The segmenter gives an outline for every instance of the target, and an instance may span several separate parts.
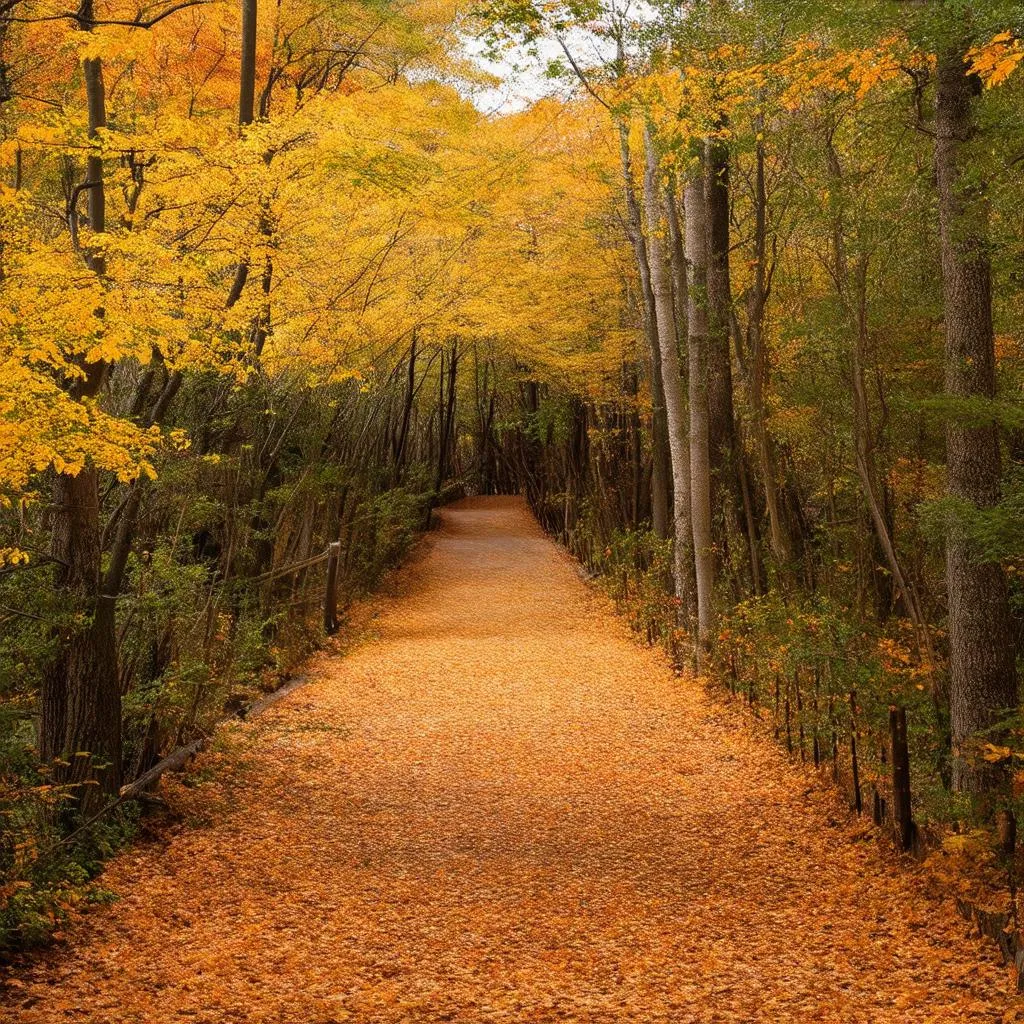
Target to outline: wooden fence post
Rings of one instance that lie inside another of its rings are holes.
[[[893,801],[893,816],[897,839],[902,850],[910,850],[913,844],[915,827],[912,818],[909,751],[907,733],[906,710],[902,707],[891,706],[889,716],[890,725]]]
[[[1002,855],[1012,858],[1015,852],[1017,837],[1017,826],[1015,817],[1012,810],[1005,808],[996,815],[997,831],[999,842],[999,848]]]
[[[774,736],[777,741],[780,736],[780,724],[779,720],[780,714],[780,684],[778,671],[776,669],[774,683],[774,711],[773,715],[774,721]]]
[[[813,761],[815,768],[820,768],[821,756],[818,731],[819,725],[819,698],[820,676],[819,669],[816,664],[813,670],[812,741],[812,747]]]
[[[806,759],[805,754],[805,734],[803,708],[803,704],[800,686],[800,681],[799,668],[794,668],[794,682],[798,728],[800,755],[801,762],[804,763]]]
[[[333,635],[338,631],[337,608],[337,589],[340,548],[340,542],[330,542],[328,553],[326,580],[326,588],[324,606],[324,629],[327,635]]]
[[[873,819],[875,824],[879,826],[884,824],[887,814],[887,802],[879,786],[880,775],[872,782],[873,804]],[[887,763],[887,756],[885,744],[879,744],[879,763],[883,772]]]
[[[785,714],[785,727],[787,751],[791,756],[793,753],[793,746],[791,726],[791,711],[790,700],[787,687],[787,693],[784,700]]]
[[[832,778],[834,782],[838,784],[840,780],[839,765],[839,752],[838,733],[835,715],[834,696],[831,690],[828,695],[828,719],[830,732],[832,765]]]
[[[851,689],[849,696],[851,715],[851,724],[850,741],[852,768],[852,775],[854,802],[854,806],[858,815],[862,813],[863,807],[860,788],[859,772],[857,754],[856,729],[856,691]]]

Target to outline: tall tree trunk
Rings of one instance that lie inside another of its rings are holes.
[[[762,565],[757,533],[747,515],[744,501],[741,458],[735,419],[731,357],[733,313],[730,272],[730,153],[728,144],[719,138],[705,141],[705,187],[708,218],[708,261],[707,282],[709,326],[707,358],[710,454],[712,469],[712,507],[722,509],[721,547],[725,552],[729,535],[741,538],[746,549],[746,566],[750,587],[756,594],[761,588]]]
[[[394,481],[396,485],[401,482],[405,466],[408,435],[416,388],[417,331],[415,327],[412,332],[408,363],[407,385],[404,399],[400,429],[394,447]]]
[[[670,180],[665,195],[665,209],[669,237],[674,309],[678,345],[681,350],[686,345],[688,314],[688,287],[686,273],[685,240],[678,207],[679,199],[674,181]],[[681,368],[685,381],[686,369],[684,364]]]
[[[779,493],[778,480],[778,466],[772,438],[768,430],[766,407],[769,368],[764,328],[764,322],[769,293],[767,258],[767,194],[765,181],[764,146],[758,142],[755,154],[754,207],[754,275],[747,297],[747,348],[749,359],[749,394],[754,437],[764,493],[772,551],[779,566],[784,570],[793,560],[793,546]]]
[[[735,434],[730,349],[731,294],[729,266],[729,150],[726,143],[716,140],[707,140],[705,147],[705,177],[708,255],[707,264],[707,305],[708,327],[707,370],[708,377],[709,435],[713,472],[721,479],[721,487],[729,488]]]
[[[256,63],[256,48],[258,0],[242,0],[241,7],[242,22],[241,29],[241,63],[239,85],[239,125],[244,126],[251,124],[254,119]]]
[[[258,0],[242,0],[241,10],[242,14],[241,62],[239,84],[238,123],[242,129],[254,121],[257,10]],[[236,267],[227,302],[227,308],[231,308],[239,301],[248,278],[249,268],[248,259],[242,259]]]
[[[145,486],[142,480],[135,481],[122,510],[106,573],[101,575],[102,556],[97,474],[88,466],[75,479],[60,475],[55,483],[52,553],[63,563],[58,584],[80,594],[80,601],[92,615],[86,634],[72,639],[72,649],[54,663],[43,685],[40,747],[45,760],[89,750],[95,764],[109,765],[96,775],[103,791],[114,792],[121,782],[121,704],[117,667],[115,603],[123,582]],[[255,67],[256,0],[243,0],[242,64],[239,100],[239,125],[252,123]],[[106,125],[105,92],[100,58],[83,61],[91,138]],[[102,157],[91,156],[87,169],[89,222],[92,232],[105,231],[105,189]],[[182,383],[182,373],[174,370],[145,421],[147,425],[161,424]],[[236,271],[227,302],[229,308],[239,300],[249,269],[243,262]],[[107,367],[89,368],[83,395],[94,396],[101,386]],[[87,777],[88,759],[72,758],[68,776],[75,782]],[[101,277],[106,271],[103,253],[87,254],[87,263]],[[95,802],[87,789],[83,807]],[[267,335],[264,328],[258,342],[260,348]],[[270,289],[265,274],[264,293]]]
[[[935,150],[940,219],[946,341],[946,392],[955,399],[993,398],[995,394],[995,366],[991,271],[988,232],[989,210],[983,188],[972,181],[966,172],[969,148],[977,132],[973,108],[975,81],[968,76],[963,49],[955,48],[940,55],[937,71],[936,140]],[[1001,781],[997,772],[970,752],[971,743],[1017,705],[1017,681],[1006,577],[999,563],[985,561],[961,524],[953,523],[947,533],[946,575],[949,610],[950,670],[950,707],[954,752],[954,787],[962,792],[981,793]],[[993,425],[975,425],[954,413],[946,427],[948,495],[977,508],[990,508],[999,498],[1001,473],[998,429]]]
[[[647,245],[643,232],[641,211],[634,188],[628,128],[624,122],[619,122],[620,157],[627,216],[627,228],[637,264],[643,302],[643,323],[651,367],[652,435],[651,511],[653,532],[663,540],[669,536],[669,480],[671,475],[669,433],[665,401],[662,360],[655,313]]]
[[[447,377],[445,371],[444,351],[442,353],[439,386],[439,451],[435,484],[435,491],[440,492],[449,472],[452,441],[454,432],[456,405],[456,379],[459,354],[457,342],[452,342],[447,363]],[[447,395],[445,390],[447,382]]]
[[[708,335],[707,255],[708,251],[706,195],[702,173],[697,173],[686,184],[684,201],[685,215],[686,252],[689,271],[688,350],[689,376],[691,503],[691,513],[698,612],[698,668],[702,667],[713,634],[714,622],[714,562],[711,507],[711,466],[709,432],[708,377],[706,362]]]
[[[56,580],[66,611],[81,617],[82,625],[68,623],[58,640],[58,653],[45,672],[41,690],[40,753],[44,762],[66,760],[69,766],[56,774],[59,780],[70,783],[97,781],[98,787],[86,786],[81,790],[80,811],[87,813],[97,804],[100,794],[118,790],[121,773],[121,699],[117,668],[114,598],[102,588],[98,475],[95,466],[88,462],[77,475],[58,473],[54,481],[51,526],[51,554],[59,567]],[[102,60],[96,56],[83,61],[90,138],[95,139],[106,124]],[[103,159],[91,154],[87,161],[88,219],[92,233],[105,232],[105,196]],[[102,362],[83,365],[84,379],[70,385],[71,395],[80,400],[95,398],[107,376],[108,364]],[[83,253],[89,268],[101,278],[107,271],[102,249]],[[83,8],[85,19],[92,20],[91,5]],[[102,323],[102,310],[97,310],[97,320]]]
[[[686,418],[686,405],[680,369],[671,277],[665,241],[662,203],[657,175],[657,156],[649,132],[645,129],[645,158],[644,195],[647,224],[647,246],[656,326],[662,369],[672,473],[674,534],[673,572],[676,596],[681,603],[684,621],[689,622],[696,602],[690,520],[690,473]]]
[[[668,258],[671,270],[671,277],[676,347],[677,353],[686,351],[688,327],[688,290],[684,235],[679,212],[679,200],[674,180],[670,180],[664,194],[665,219],[668,229]],[[684,475],[682,482],[685,490],[680,497],[677,519],[684,518],[687,525],[684,540],[676,540],[677,547],[681,542],[683,549],[682,555],[687,573],[687,590],[686,613],[688,625],[693,632],[696,626],[696,583],[692,536],[690,455],[689,446],[688,407],[683,414],[683,427],[686,437],[680,468]],[[684,399],[688,391],[688,360],[681,357],[677,359]]]
[[[730,207],[729,148],[727,143],[718,139],[708,139],[705,144],[705,184],[708,219],[708,242],[707,281],[709,328],[707,357],[710,455],[712,462],[713,506],[723,508],[723,525],[746,542],[751,581],[758,576],[758,553],[753,547],[746,527],[738,466],[731,360],[731,328],[733,317],[730,272]]]

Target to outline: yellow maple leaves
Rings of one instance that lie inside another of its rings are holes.
[[[769,78],[781,83],[780,104],[783,110],[793,112],[817,95],[846,95],[859,104],[876,88],[898,77],[902,61],[908,60],[911,50],[902,37],[890,37],[879,41],[876,46],[854,50],[826,47],[814,38],[798,38],[784,57],[764,70]]]
[[[637,324],[624,294],[633,270],[621,218],[615,126],[590,98],[543,102],[518,115],[487,119],[441,78],[471,74],[453,51],[460,6],[453,0],[421,0],[381,13],[345,1],[327,13],[290,0],[261,14],[258,53],[261,74],[272,68],[261,118],[240,134],[236,125],[238,11],[220,4],[185,11],[149,32],[112,25],[88,32],[47,24],[25,32],[29,51],[56,53],[57,65],[37,71],[33,95],[60,94],[60,102],[23,101],[8,118],[0,159],[24,161],[35,181],[81,181],[85,156],[102,154],[107,177],[108,227],[93,235],[79,222],[77,244],[57,224],[44,227],[27,191],[0,193],[6,244],[0,307],[0,365],[13,395],[2,413],[7,452],[0,468],[0,485],[18,492],[43,465],[73,472],[90,459],[122,478],[155,468],[156,441],[103,404],[71,410],[59,392],[92,361],[129,368],[158,358],[168,370],[215,372],[242,381],[256,371],[250,348],[254,323],[263,323],[259,372],[299,375],[310,383],[360,379],[416,329],[427,348],[455,338],[498,348],[590,394],[612,378],[638,341]],[[667,54],[647,71],[601,86],[614,110],[655,128],[666,165],[685,158],[687,143],[828,93],[860,102],[894,77],[908,48],[902,39],[883,40],[874,48],[844,52],[801,38],[769,65],[751,48],[731,43],[705,53]],[[109,126],[87,138],[78,67],[83,58],[101,59],[108,71]],[[296,56],[357,44],[361,60],[330,88],[310,88]],[[1021,58],[1019,43],[1005,32],[972,57],[991,85],[1005,78]],[[247,269],[247,283],[234,303],[225,299],[239,266]],[[106,257],[102,280],[86,268],[82,252]],[[84,191],[63,219],[81,221],[88,197]],[[28,439],[39,422],[41,444]]]
[[[122,479],[154,471],[160,450],[177,446],[133,422],[105,394],[91,404],[69,394],[89,364],[103,362],[127,382],[156,358],[163,371],[210,371],[241,382],[255,373],[301,376],[310,386],[366,377],[417,329],[425,349],[457,339],[516,351],[544,372],[586,380],[617,365],[633,333],[622,326],[619,308],[624,240],[612,229],[615,193],[609,127],[583,106],[542,106],[514,118],[488,119],[439,76],[474,77],[452,45],[459,6],[451,0],[424,0],[377,12],[351,2],[312,11],[304,0],[289,0],[276,7],[262,6],[257,63],[277,71],[256,124],[236,130],[238,11],[218,4],[183,12],[149,32],[113,25],[86,32],[50,22],[24,31],[28,50],[57,55],[51,67],[38,63],[32,96],[60,95],[60,106],[27,99],[9,106],[0,159],[22,162],[29,187],[0,192],[5,244],[0,292],[0,444],[0,490],[20,495],[46,467],[73,474],[90,462]],[[89,156],[103,156],[107,218],[103,233],[90,232],[84,222],[89,189],[74,191],[56,225],[43,225],[35,198],[39,183],[67,177],[73,190]],[[333,88],[311,88],[296,57],[356,46],[361,59]],[[104,62],[109,125],[88,136],[79,67],[85,58]],[[246,284],[231,303],[226,296],[241,266]],[[83,257],[101,255],[105,266],[98,277]],[[263,325],[258,362],[252,352],[256,323]]]
[[[986,88],[991,89],[1004,83],[1013,73],[1024,58],[1024,46],[1012,31],[1007,30],[997,34],[988,43],[971,49],[967,56],[971,71],[982,79]]]

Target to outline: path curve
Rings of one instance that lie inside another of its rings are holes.
[[[321,659],[316,682],[290,695],[262,721],[242,728],[249,738],[237,807],[206,826],[182,830],[166,844],[136,847],[109,867],[108,883],[125,897],[78,928],[69,947],[21,974],[0,1005],[0,1018],[26,1024],[168,1022],[608,1022],[908,1022],[1018,1019],[1005,996],[1006,974],[946,905],[933,902],[870,841],[857,843],[797,770],[694,684],[675,679],[656,653],[638,646],[516,499],[471,499],[449,508],[426,553],[404,575],[400,596],[383,600],[370,637],[344,658]]]

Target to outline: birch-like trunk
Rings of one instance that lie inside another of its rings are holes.
[[[688,327],[688,289],[685,250],[685,242],[674,181],[670,181],[662,197],[669,242],[668,257],[671,273],[676,352],[685,351]],[[684,407],[683,427],[686,437],[679,469],[684,474],[678,503],[677,518],[685,522],[686,528],[682,536],[677,535],[675,543],[680,552],[680,560],[685,576],[685,614],[689,630],[695,634],[697,605],[691,510],[691,480],[688,421],[689,411]],[[688,361],[677,356],[684,403],[688,390]]]
[[[688,293],[688,350],[689,376],[691,513],[698,614],[698,669],[702,667],[705,655],[711,643],[714,625],[714,558],[711,523],[711,466],[709,436],[708,379],[706,356],[708,343],[707,274],[708,232],[706,194],[702,168],[687,183],[684,196],[686,251],[689,272]]]
[[[687,335],[688,309],[688,287],[686,273],[685,240],[679,210],[679,200],[674,179],[670,181],[665,192],[664,204],[670,244],[670,258],[672,277],[674,308],[677,338],[680,349],[685,346]],[[686,368],[684,364],[682,368],[685,382]]]
[[[709,415],[709,438],[713,471],[717,478],[723,500],[732,500],[734,513],[738,519],[739,502],[735,466],[735,428],[730,346],[732,310],[730,275],[730,242],[729,149],[727,143],[709,138],[705,143],[704,172],[708,256],[707,261],[707,290],[708,342],[706,356]]]
[[[649,131],[645,129],[645,150],[644,199],[647,224],[647,245],[658,342],[661,359],[673,484],[673,513],[675,533],[673,568],[676,595],[685,619],[690,618],[695,596],[689,584],[693,576],[691,547],[687,541],[691,535],[690,512],[690,472],[686,417],[686,405],[679,359],[670,264],[665,238],[662,200],[658,180],[657,156]]]
[[[663,540],[669,536],[668,508],[669,497],[670,456],[661,353],[655,316],[648,252],[643,230],[640,206],[635,193],[627,124],[619,122],[620,157],[627,217],[627,229],[634,251],[642,292],[644,330],[651,366],[652,440],[651,509],[653,532]]]

